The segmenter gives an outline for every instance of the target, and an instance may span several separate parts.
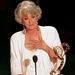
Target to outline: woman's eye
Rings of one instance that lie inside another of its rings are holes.
[[[26,17],[23,19],[27,20],[29,18]]]
[[[32,18],[35,18],[35,16],[32,16]]]

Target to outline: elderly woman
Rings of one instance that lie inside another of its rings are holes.
[[[50,74],[53,68],[53,64],[55,64],[58,60],[59,59],[57,55],[54,51],[53,48],[57,46],[61,47],[61,51],[62,49],[62,48],[60,40],[59,35],[55,27],[49,26],[40,26],[38,25],[38,21],[41,17],[42,12],[39,6],[34,3],[35,2],[29,1],[24,1],[20,2],[17,6],[15,10],[15,18],[16,22],[17,22],[22,25],[23,25],[23,30],[17,32],[12,35],[10,41],[10,54],[11,58],[10,56],[11,71],[11,75],[36,75],[34,74],[39,75],[52,75]]]

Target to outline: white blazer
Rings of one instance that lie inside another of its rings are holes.
[[[36,65],[37,67],[37,75],[50,75],[50,73],[52,69],[53,66],[51,61],[48,55],[45,51],[37,49],[35,52],[32,52],[25,48],[24,44],[25,42],[25,34],[23,34],[23,31],[19,31],[15,33],[11,36],[10,41],[10,59],[11,71],[11,75],[16,75],[20,74],[29,75],[35,75],[35,65],[32,58],[34,57],[32,56],[36,55],[38,58]],[[48,46],[52,48],[56,46],[60,46],[61,44],[61,43],[58,32],[55,27],[49,26],[39,26],[40,28],[43,40],[46,42]],[[26,59],[27,59],[29,63],[27,67],[25,67],[24,62]],[[65,64],[65,61],[64,62]],[[64,65],[63,66],[64,68]]]

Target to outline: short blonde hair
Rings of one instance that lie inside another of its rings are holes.
[[[30,13],[30,14],[35,15],[37,16],[38,20],[41,18],[42,11],[41,8],[32,1],[23,1],[19,3],[16,8],[14,14],[15,12],[15,18],[16,22],[19,22],[17,23],[22,24],[22,12],[23,10]]]

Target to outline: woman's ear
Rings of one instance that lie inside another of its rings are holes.
[[[36,15],[36,20],[39,21],[38,15],[37,17]]]

